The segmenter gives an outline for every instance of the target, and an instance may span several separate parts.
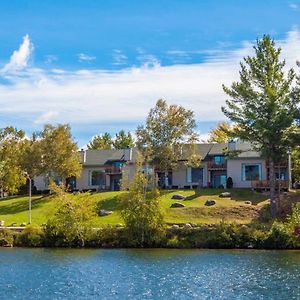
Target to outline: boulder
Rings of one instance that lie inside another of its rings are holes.
[[[181,208],[186,206],[184,204],[175,202],[176,203],[172,203],[170,207],[171,208]]]
[[[98,213],[99,216],[105,216],[110,215],[114,212],[110,211],[104,209],[100,209]]]
[[[185,229],[191,229],[192,227],[193,226],[189,223],[186,223],[184,226]]]
[[[252,205],[252,202],[250,201],[245,201],[244,203],[248,205]]]
[[[219,197],[222,198],[227,198],[231,197],[231,193],[229,192],[224,192],[220,194]]]
[[[172,199],[179,200],[184,200],[185,198],[183,195],[179,194],[174,194],[172,197]]]
[[[176,230],[180,228],[179,225],[175,224],[174,223],[171,227],[171,230]]]
[[[216,201],[214,200],[209,199],[209,201],[208,199],[205,203],[205,206],[212,206],[216,204]]]
[[[18,223],[14,222],[9,226],[14,227],[18,225],[16,224]]]
[[[0,222],[0,226],[4,226],[5,222],[6,221],[2,220]]]
[[[26,223],[24,222],[20,224],[21,227],[25,227],[26,225]]]

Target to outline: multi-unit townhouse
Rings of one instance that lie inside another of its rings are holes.
[[[158,178],[158,182],[161,187],[176,188],[226,187],[227,180],[230,176],[233,182],[233,187],[240,188],[268,188],[269,169],[268,162],[265,158],[261,157],[260,153],[254,150],[250,143],[240,142],[230,142],[221,144],[213,143],[203,143],[195,145],[194,151],[201,156],[202,162],[200,166],[195,168],[187,166],[186,162],[188,158],[188,151],[183,151],[182,159],[177,164],[176,168],[167,172],[163,172],[154,165],[147,169],[155,172]],[[123,176],[128,176],[129,180],[133,178],[136,168],[136,163],[138,150],[135,147],[122,150],[81,150],[80,154],[82,166],[82,172],[80,178],[69,178],[66,183],[73,189],[80,190],[120,190],[120,182]],[[277,166],[276,171],[276,176],[280,181],[282,186],[286,186],[289,179],[288,164],[284,162],[281,166]],[[47,189],[47,184],[42,175],[35,179],[36,190],[43,190]],[[235,154],[228,156],[228,152]]]

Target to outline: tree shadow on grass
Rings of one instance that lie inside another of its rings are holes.
[[[119,200],[118,196],[117,196],[103,200],[100,200],[97,204],[97,209],[103,209],[113,211],[119,209]]]
[[[17,214],[28,210],[28,205],[29,207],[28,201],[23,199],[9,204],[4,206],[0,206],[0,215]],[[43,196],[42,197],[33,199],[32,202],[32,209],[34,209],[38,208],[42,206],[47,202],[50,201],[50,198]]]

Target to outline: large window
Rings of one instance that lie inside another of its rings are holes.
[[[105,184],[105,173],[102,171],[91,171],[90,176],[90,184],[93,186],[104,186]]]
[[[215,155],[213,159],[215,164],[220,165],[224,163],[225,161],[225,157],[220,155]]]
[[[261,172],[261,164],[243,164],[242,167],[242,180],[245,181],[261,180],[262,179]]]
[[[203,181],[203,168],[193,168],[189,167],[187,170],[187,182],[190,183],[202,183]]]

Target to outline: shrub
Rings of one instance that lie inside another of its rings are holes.
[[[159,196],[159,191],[154,188],[150,191],[147,190],[151,183],[145,174],[141,172],[138,166],[138,170],[135,175],[133,181],[129,184],[128,191],[123,194],[120,198],[121,216],[124,221],[126,229],[124,233],[127,240],[128,246],[139,247],[146,247],[159,245],[165,232],[164,229],[163,214],[160,207],[158,198]]]
[[[90,199],[84,194],[68,195],[64,190],[63,186],[59,187],[54,185],[50,188],[56,193],[57,210],[54,216],[50,219],[49,219],[44,227],[45,239],[45,246],[68,247],[84,247],[86,241],[90,238],[92,227],[89,221],[95,214],[95,209],[93,204]]]
[[[43,246],[44,238],[44,233],[41,227],[35,226],[29,225],[31,226],[27,226],[21,233],[17,235],[16,240],[16,245],[20,246],[35,247],[39,247]]]
[[[120,247],[124,247],[128,246],[125,240],[124,239],[124,228],[118,228],[110,226],[108,226],[95,230],[93,230],[91,234],[89,239],[87,240],[86,245],[89,247],[102,247],[107,248]]]
[[[0,231],[0,247],[12,247],[14,244],[14,235],[10,230],[6,230],[4,229]]]
[[[275,221],[272,226],[268,236],[265,241],[264,245],[266,248],[279,249],[286,249],[293,248],[295,244],[295,241],[289,226],[288,224],[285,224]]]

